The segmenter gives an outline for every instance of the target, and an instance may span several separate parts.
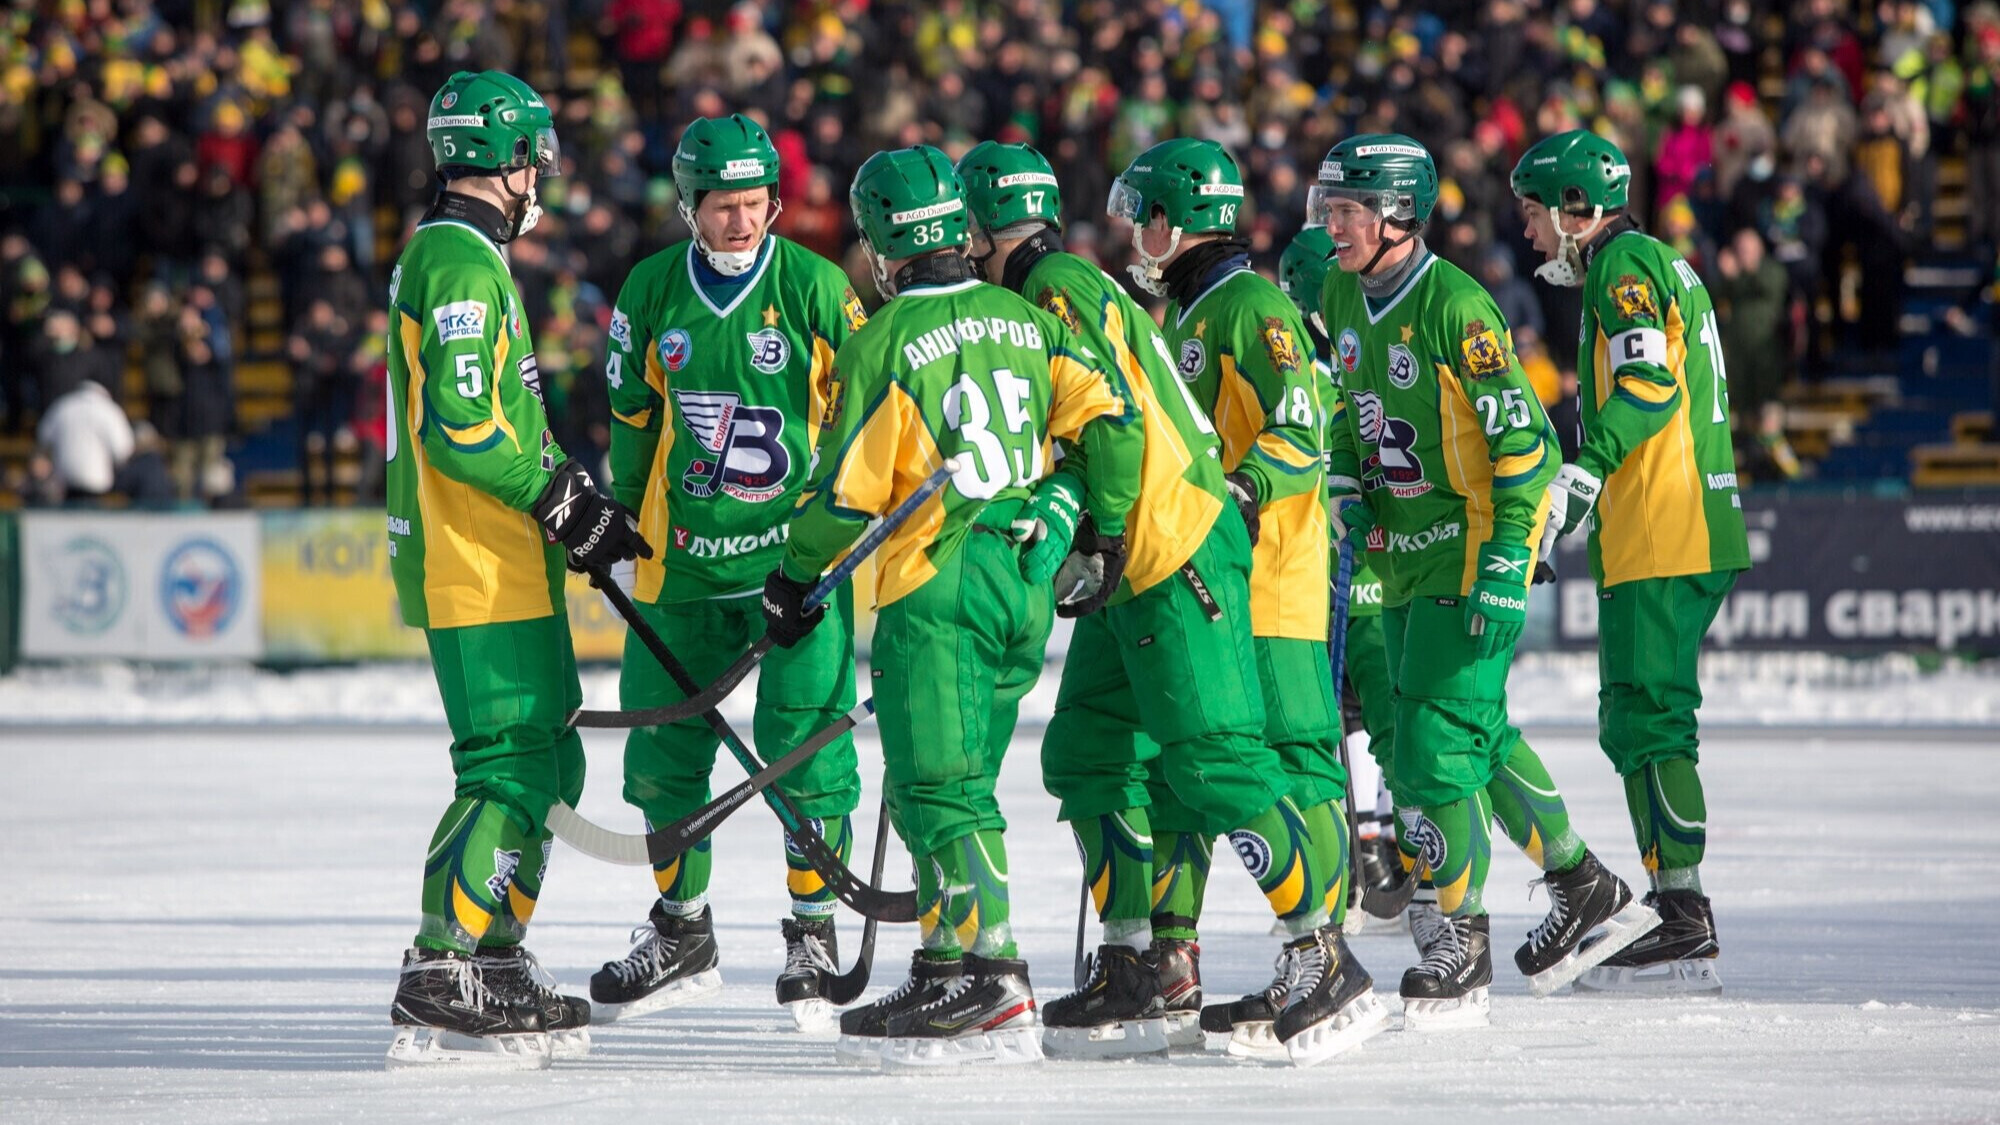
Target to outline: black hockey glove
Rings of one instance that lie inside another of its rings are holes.
[[[1127,543],[1124,535],[1104,536],[1098,533],[1093,519],[1085,515],[1072,541],[1072,551],[1059,568],[1055,577],[1056,612],[1059,617],[1074,618],[1092,613],[1102,608],[1117,591],[1127,564]]]
[[[653,551],[640,534],[634,514],[618,502],[598,492],[593,481],[580,462],[572,459],[558,467],[544,491],[531,507],[531,514],[542,526],[550,542],[562,544],[570,570],[584,572],[638,557],[652,559]]]
[[[800,583],[787,577],[780,568],[772,571],[766,580],[762,597],[762,608],[766,626],[766,634],[777,646],[789,649],[804,639],[825,616],[825,603],[818,604],[808,613],[803,606],[815,583]]]
[[[1247,530],[1250,543],[1253,547],[1257,544],[1260,534],[1260,515],[1255,481],[1247,473],[1235,472],[1225,475],[1225,482],[1229,495],[1241,514]]]

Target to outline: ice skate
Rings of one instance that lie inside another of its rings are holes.
[[[586,1000],[557,992],[553,977],[543,970],[533,953],[519,945],[507,947],[483,948],[476,951],[477,963],[487,986],[503,999],[527,1004],[539,1008],[550,1042],[552,1057],[558,1059],[581,1058],[588,1054],[592,1043],[588,1027],[592,1018],[592,1008]]]
[[[1633,899],[1628,887],[1600,863],[1593,854],[1586,850],[1582,858],[1565,873],[1548,873],[1539,882],[1547,888],[1551,902],[1550,914],[1531,933],[1515,955],[1517,967],[1528,977],[1531,994],[1546,997],[1658,926],[1661,917],[1650,907]],[[1606,933],[1587,949],[1581,948],[1585,937],[1601,925]]]
[[[1228,1057],[1279,1062],[1289,1061],[1284,1046],[1278,1039],[1273,1025],[1289,994],[1290,978],[1290,958],[1282,952],[1276,963],[1276,975],[1264,989],[1232,1001],[1208,1005],[1202,1008],[1200,1025],[1204,1032],[1230,1035],[1225,1050]]]
[[[780,923],[786,946],[786,962],[776,981],[777,1001],[790,1012],[797,1028],[805,1032],[825,1032],[836,1028],[836,1008],[825,995],[827,981],[838,972],[838,949],[834,918],[828,917],[808,921],[788,917]]]
[[[836,1058],[844,1064],[872,1067],[879,1064],[890,1020],[904,1013],[917,1010],[943,995],[945,989],[960,976],[961,962],[933,960],[920,951],[913,955],[910,976],[900,987],[871,1004],[841,1012],[838,1021],[841,1034],[835,1048]]]
[[[1156,938],[1148,955],[1156,965],[1162,996],[1166,1007],[1165,1017],[1168,1042],[1171,1048],[1202,1048],[1207,1040],[1201,1022],[1203,996],[1199,968],[1200,948],[1197,942]]]
[[[1405,973],[1399,989],[1404,1002],[1403,1030],[1423,1032],[1487,1027],[1490,1008],[1489,988],[1492,977],[1490,949],[1490,919],[1485,915],[1455,918],[1445,917],[1434,904],[1418,904],[1411,912],[1412,932],[1424,959]]]
[[[1359,1047],[1363,1042],[1387,1029],[1388,1011],[1372,989],[1372,979],[1356,961],[1337,927],[1324,926],[1287,944],[1289,988],[1287,998],[1272,1028],[1292,1066],[1312,1066]]]
[[[1105,1059],[1165,1055],[1169,1049],[1165,1004],[1157,967],[1151,958],[1127,946],[1105,944],[1089,960],[1088,979],[1081,989],[1050,1002],[1041,1010],[1043,1051],[1050,1058]]]
[[[1578,991],[1613,992],[1643,995],[1719,994],[1724,986],[1719,971],[1719,948],[1709,899],[1694,891],[1649,892],[1643,901],[1660,915],[1660,925],[1581,975],[1574,984]],[[1586,940],[1582,950],[1588,954],[1599,939],[1595,936]]]
[[[385,1060],[388,1068],[447,1064],[529,1070],[547,1069],[551,1064],[551,1047],[539,1007],[503,999],[486,985],[477,961],[456,952],[415,948],[406,951],[397,990],[389,1012],[396,1031]]]
[[[713,937],[712,914],[706,906],[694,917],[671,916],[657,900],[646,923],[633,930],[633,950],[622,961],[608,962],[591,978],[591,1000],[598,1005],[596,1017],[599,1024],[631,1019],[695,1000],[721,989],[718,948]]]
[[[965,955],[959,975],[928,1005],[891,1016],[882,1050],[882,1067],[889,1071],[919,1072],[973,1065],[1021,1065],[1041,1061],[1040,1028],[1025,962],[1018,959],[994,959]]]

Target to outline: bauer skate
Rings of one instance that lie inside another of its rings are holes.
[[[388,1069],[445,1064],[527,1070],[547,1069],[553,1056],[540,1009],[534,1005],[505,1000],[486,985],[477,961],[457,952],[414,948],[407,950],[390,1014],[396,1032],[385,1061]]]
[[[1039,1023],[1025,962],[1018,959],[996,959],[966,954],[959,974],[938,997],[919,1009],[899,1013],[889,1020],[881,1061],[885,1071],[917,1072],[971,1065],[1022,1065],[1041,1061]]]
[[[910,976],[898,988],[871,1004],[841,1012],[839,1019],[840,1037],[835,1046],[836,1060],[851,1065],[873,1067],[880,1064],[890,1021],[904,1014],[915,1011],[940,998],[961,973],[961,963],[957,960],[944,961],[931,959],[920,950],[913,955]]]
[[[1284,956],[1288,963],[1288,995],[1272,1026],[1288,1060],[1296,1067],[1312,1066],[1352,1050],[1387,1028],[1388,1010],[1372,989],[1372,979],[1353,957],[1339,928],[1328,925],[1288,942]]]
[[[557,992],[553,977],[543,970],[533,953],[518,946],[480,948],[476,953],[478,965],[488,987],[504,999],[531,1005],[539,1009],[550,1041],[552,1057],[558,1059],[581,1058],[588,1054],[592,1043],[588,1027],[592,1018],[591,1005],[583,999]]]
[[[1041,1010],[1043,1051],[1050,1058],[1100,1059],[1166,1055],[1169,1049],[1165,1004],[1156,965],[1150,957],[1126,946],[1105,944],[1089,958],[1088,978],[1081,989],[1050,1002]]]
[[[1155,939],[1147,955],[1155,965],[1166,1010],[1165,1017],[1168,1041],[1171,1048],[1201,1048],[1206,1044],[1201,1020],[1203,998],[1199,968],[1200,948],[1197,942],[1172,939]]]

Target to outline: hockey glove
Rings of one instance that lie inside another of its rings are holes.
[[[609,579],[629,600],[632,596],[636,583],[636,560],[624,560],[613,565],[609,571]],[[617,609],[606,595],[605,599],[606,605],[613,611],[613,617],[617,616]],[[593,578],[593,585],[597,585],[597,580]]]
[[[1056,614],[1065,618],[1075,618],[1100,610],[1117,591],[1127,563],[1127,543],[1124,535],[1104,536],[1097,532],[1093,521],[1087,515],[1081,522],[1074,540],[1072,552],[1062,563],[1055,576]]]
[[[543,528],[549,542],[562,544],[570,570],[583,572],[638,557],[653,558],[653,552],[639,532],[635,515],[615,500],[598,492],[590,475],[578,461],[570,459],[558,467],[544,491],[531,507],[531,514]]]
[[[1556,539],[1570,534],[1585,524],[1591,515],[1602,488],[1601,479],[1575,463],[1562,465],[1546,491],[1551,503],[1544,541],[1551,547]]]
[[[777,646],[789,649],[807,636],[823,619],[826,611],[823,602],[807,613],[804,604],[815,583],[795,581],[784,574],[782,568],[772,570],[765,583],[762,598],[762,610],[766,625],[766,634]]]
[[[1333,510],[1331,522],[1333,542],[1337,545],[1350,536],[1355,536],[1357,549],[1362,548],[1363,541],[1376,525],[1376,517],[1366,500],[1352,494],[1337,494],[1332,498]]]
[[[1037,586],[1050,582],[1069,552],[1077,529],[1080,511],[1081,483],[1070,473],[1055,473],[1042,481],[1011,524],[1013,538],[1020,548],[1019,569],[1024,581]]]
[[[1480,548],[1477,557],[1477,577],[1471,589],[1465,609],[1466,631],[1476,639],[1476,656],[1486,659],[1511,647],[1521,635],[1527,611],[1530,551],[1524,546],[1489,541]]]
[[[1254,548],[1260,537],[1260,517],[1257,486],[1254,479],[1245,473],[1236,472],[1225,475],[1225,483],[1230,497],[1240,512],[1247,530],[1250,543]]]

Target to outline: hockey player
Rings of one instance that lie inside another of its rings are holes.
[[[1346,421],[1330,439],[1335,519],[1343,536],[1364,536],[1384,582],[1384,640],[1397,706],[1392,775],[1399,799],[1409,802],[1404,838],[1431,874],[1440,913],[1429,933],[1412,925],[1426,955],[1402,980],[1406,1028],[1484,1024],[1490,978],[1489,927],[1482,896],[1490,852],[1488,820],[1497,817],[1544,872],[1552,910],[1514,957],[1539,996],[1589,967],[1576,948],[1594,927],[1607,927],[1598,958],[1629,943],[1658,920],[1586,849],[1538,757],[1507,719],[1505,678],[1524,619],[1546,489],[1559,464],[1553,432],[1512,351],[1508,330],[1490,296],[1471,277],[1427,251],[1419,235],[1438,197],[1435,165],[1424,147],[1401,135],[1359,135],[1330,150],[1308,199],[1308,221],[1328,226],[1340,271],[1327,277],[1321,317],[1333,336]]]
[[[1078,617],[1042,756],[1045,783],[1078,837],[1104,932],[1084,988],[1047,1006],[1048,1044],[1065,1054],[1155,1053],[1169,1046],[1156,1022],[1171,999],[1177,1040],[1200,1042],[1199,987],[1192,919],[1161,916],[1162,880],[1174,877],[1153,849],[1155,832],[1173,831],[1203,844],[1225,831],[1292,937],[1281,955],[1288,987],[1264,1018],[1275,1053],[1301,1063],[1319,1062],[1381,1030],[1386,1014],[1327,912],[1328,869],[1270,746],[1249,633],[1249,536],[1230,506],[1214,428],[1173,373],[1168,349],[1149,317],[1102,270],[1060,249],[1060,195],[1047,162],[1031,147],[985,143],[962,159],[987,272],[1073,326],[1093,353],[1110,359],[1142,408],[1147,436],[1139,499],[1128,525],[1129,560],[1106,609]]]
[[[1698,275],[1674,249],[1643,232],[1625,210],[1631,171],[1619,148],[1587,131],[1572,131],[1543,140],[1525,153],[1511,175],[1531,239],[1548,260],[1536,273],[1551,284],[1584,288],[1579,368],[1584,440],[1574,463],[1564,465],[1550,486],[1551,514],[1543,550],[1589,521],[1589,559],[1599,593],[1600,743],[1623,779],[1637,843],[1652,886],[1645,899],[1661,913],[1661,926],[1578,980],[1579,988],[1719,992],[1719,949],[1709,900],[1702,893],[1698,869],[1705,847],[1706,800],[1697,768],[1698,650],[1702,638],[1749,557],[1730,438],[1725,366],[1711,301]]]
[[[1414,872],[1406,871],[1398,853],[1394,808],[1388,780],[1394,741],[1394,706],[1381,629],[1381,582],[1368,563],[1365,548],[1353,553],[1343,671],[1345,703],[1358,704],[1358,716],[1345,717],[1349,787],[1356,809],[1358,847],[1352,861],[1354,880],[1361,885],[1363,913],[1386,919],[1400,919],[1415,886]],[[1312,365],[1324,385],[1323,399],[1337,422],[1340,398],[1330,362],[1330,345],[1318,305],[1326,277],[1332,268],[1333,244],[1324,227],[1311,225],[1300,232],[1280,255],[1279,284],[1309,326],[1313,346]]]
[[[1027,1062],[1041,1058],[1033,992],[1010,931],[1004,821],[993,792],[1021,699],[1039,676],[1054,603],[1046,575],[1068,548],[1068,530],[1036,488],[1051,466],[1051,440],[1070,441],[1087,464],[1078,479],[1096,525],[1088,550],[1115,582],[1145,438],[1129,400],[1062,322],[1008,292],[978,282],[966,253],[968,217],[963,187],[948,158],[929,145],[878,153],[861,166],[849,200],[878,287],[888,303],[838,351],[823,456],[764,591],[766,626],[779,645],[807,640],[825,612],[804,613],[803,602],[814,580],[863,530],[947,458],[960,462],[950,483],[879,549],[876,559],[878,617],[871,659],[892,820],[916,862],[923,939],[907,983],[884,999],[841,1016],[843,1057],[895,1067]],[[1012,528],[1018,519],[1042,525],[1041,551],[1019,552]]]
[[[639,262],[621,290],[609,331],[606,374],[613,410],[611,457],[614,495],[640,513],[641,530],[664,554],[637,567],[633,604],[698,681],[709,681],[761,637],[760,584],[784,549],[787,519],[811,465],[830,390],[833,353],[866,318],[840,268],[769,230],[778,210],[779,157],[763,128],[745,116],[690,122],[671,162],[683,219],[694,235]],[[711,843],[706,841],[653,871],[658,896],[629,956],[597,972],[590,985],[602,1019],[628,1018],[692,1000],[721,986],[709,898]],[[761,665],[754,730],[765,760],[783,755],[854,706],[855,696],[851,590],[843,587],[830,606],[831,621],[805,644],[773,652]],[[719,737],[700,718],[630,732],[625,753],[625,797],[655,826],[674,822],[707,802]],[[803,1029],[830,1023],[822,983],[838,962],[833,896],[789,839],[784,841],[793,916],[780,923],[787,951],[776,994]],[[851,737],[843,736],[777,782],[844,860],[850,853],[859,782]],[[621,676],[622,707],[659,707],[685,697],[636,636],[628,636]]]
[[[550,991],[521,942],[545,877],[551,839],[544,818],[555,800],[576,801],[585,780],[582,744],[565,718],[582,703],[563,594],[564,563],[579,570],[651,554],[629,510],[597,491],[588,472],[553,441],[542,400],[532,342],[502,247],[536,226],[538,178],[558,174],[558,149],[548,107],[532,89],[511,74],[454,73],[431,102],[426,130],[443,188],[399,257],[390,285],[388,527],[392,570],[404,623],[424,630],[451,731],[456,791],[433,836],[425,865],[420,928],[406,958],[390,1014],[398,1032],[388,1062],[496,1061],[532,1067],[549,1065],[551,1032],[563,1048],[587,1048],[588,1003]]]

